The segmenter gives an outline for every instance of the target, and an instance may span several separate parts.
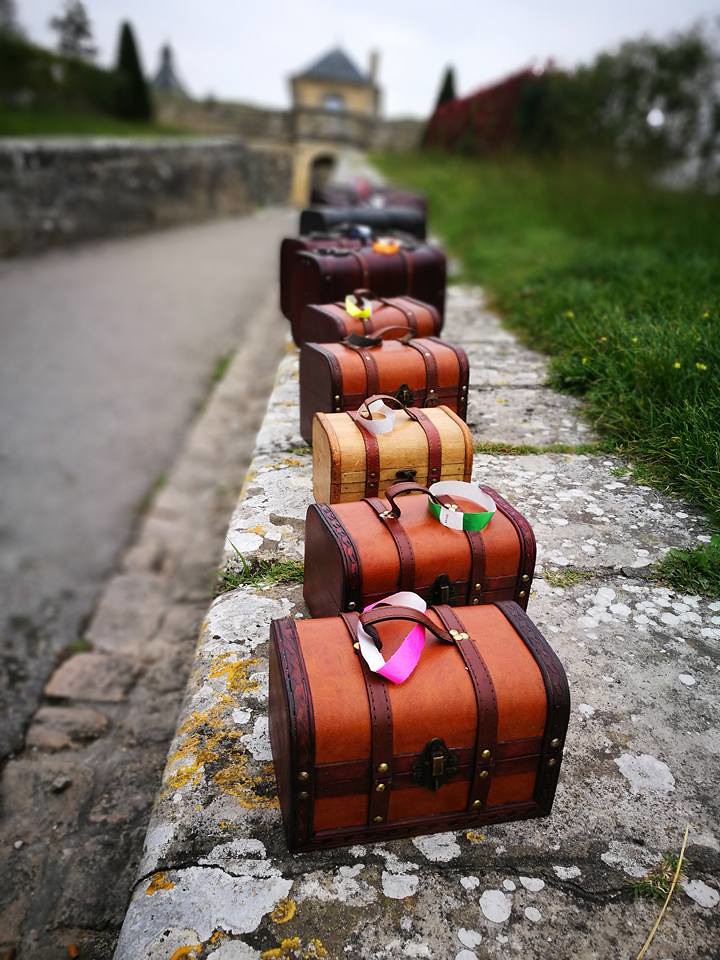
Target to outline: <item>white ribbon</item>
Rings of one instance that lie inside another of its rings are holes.
[[[476,504],[479,512],[489,512],[494,514],[496,510],[496,503],[475,484],[462,481],[449,480],[436,482],[428,490],[437,497],[445,495],[466,500]],[[440,506],[439,520],[443,525],[451,529],[459,531],[463,531],[464,515],[463,511],[445,506]]]
[[[378,672],[386,665],[386,661],[370,637],[358,621],[357,638],[360,648],[360,653],[371,671]],[[407,591],[401,591],[383,599],[380,603],[384,605],[402,606],[412,608],[424,614],[427,609],[427,605],[423,599],[415,593]],[[372,604],[370,609],[380,604]]]
[[[358,417],[358,421],[367,432],[377,435],[388,433],[394,429],[396,411],[386,405],[382,399],[378,399],[369,404],[365,404],[365,408],[369,412],[371,416],[378,415],[378,419],[371,419],[363,417],[360,413]]]

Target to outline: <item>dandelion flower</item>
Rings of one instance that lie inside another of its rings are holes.
[[[564,312],[564,316],[569,319],[573,319],[575,316],[573,309],[569,309]]]
[[[680,361],[676,361],[673,363],[673,367],[676,369],[680,369],[681,367],[682,366]]]
[[[708,319],[710,316],[710,312],[706,310],[706,311],[703,312],[702,316],[704,319]]]
[[[587,365],[589,363],[590,359],[588,356],[583,356],[582,359],[582,363],[583,365]]]
[[[602,343],[607,342],[608,339],[607,336],[601,336],[598,341]]]
[[[695,367],[700,371],[706,371],[708,366],[704,363],[700,362],[696,362]]]
[[[636,336],[634,336],[631,338],[631,342],[634,343],[638,343],[638,339],[640,339]]]

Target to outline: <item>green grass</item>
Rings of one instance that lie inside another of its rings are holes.
[[[518,444],[490,441],[479,441],[474,444],[474,452],[483,454],[504,455],[578,454],[597,454],[610,452],[611,448],[608,444],[599,442],[571,444],[563,443],[557,443],[542,445]]]
[[[571,162],[543,166],[511,158],[493,161],[433,155],[385,155],[375,160],[392,179],[429,195],[431,225],[463,263],[463,280],[484,284],[509,325],[529,344],[551,354],[550,372],[552,385],[585,398],[589,415],[601,435],[630,455],[648,480],[675,491],[707,511],[715,523],[720,522],[720,235],[720,198],[657,190],[638,179]]]
[[[679,857],[674,854],[665,853],[657,865],[648,872],[643,878],[627,881],[637,897],[660,900],[664,901],[670,890],[675,872],[679,862]],[[691,862],[684,858],[682,865],[686,866]]]
[[[301,561],[292,559],[282,560],[273,560],[265,558],[255,558],[251,561],[247,560],[240,552],[236,550],[237,561],[219,571],[216,596],[246,585],[253,585],[294,584],[303,582],[304,567]]]
[[[664,558],[653,566],[652,573],[654,578],[678,591],[686,593],[695,593],[712,597],[720,597],[720,535],[715,535],[710,543],[689,550],[671,549]]]
[[[172,127],[166,127],[155,124],[126,121],[106,115],[87,112],[76,112],[60,110],[36,110],[0,107],[0,136],[58,136],[71,135],[140,137],[175,135],[187,135],[187,131]]]
[[[548,568],[543,569],[542,573],[542,577],[550,586],[565,588],[571,587],[592,577],[593,575],[592,571],[569,568],[552,569]]]
[[[233,359],[234,354],[230,352],[218,356],[215,361],[211,375],[211,379],[214,384],[219,383],[224,377]]]

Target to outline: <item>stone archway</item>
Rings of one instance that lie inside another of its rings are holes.
[[[295,147],[294,169],[292,201],[296,206],[305,207],[311,202],[313,191],[328,183],[334,174],[338,164],[339,157],[337,149],[326,144],[308,144],[298,143]]]

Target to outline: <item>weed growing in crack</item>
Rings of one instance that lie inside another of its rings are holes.
[[[545,581],[551,586],[565,588],[571,587],[579,583],[592,577],[593,573],[587,570],[582,570],[570,568],[552,569],[543,569],[542,576]]]
[[[267,585],[303,583],[304,567],[302,561],[291,559],[283,559],[255,558],[249,562],[243,555],[236,551],[238,559],[219,571],[216,596],[246,585]]]
[[[476,453],[496,455],[531,455],[554,454],[605,454],[612,451],[607,444],[602,442],[594,442],[573,444],[557,443],[543,445],[517,444],[489,441],[480,441],[475,443],[474,448]]]
[[[645,876],[639,879],[627,881],[637,897],[660,900],[664,900],[669,893],[680,858],[676,854],[665,853],[657,865],[650,870]],[[689,861],[685,859],[683,863],[688,865]]]
[[[709,597],[720,597],[720,534],[715,534],[710,542],[691,549],[672,549],[652,567],[652,576],[663,584],[679,592],[703,595]]]

